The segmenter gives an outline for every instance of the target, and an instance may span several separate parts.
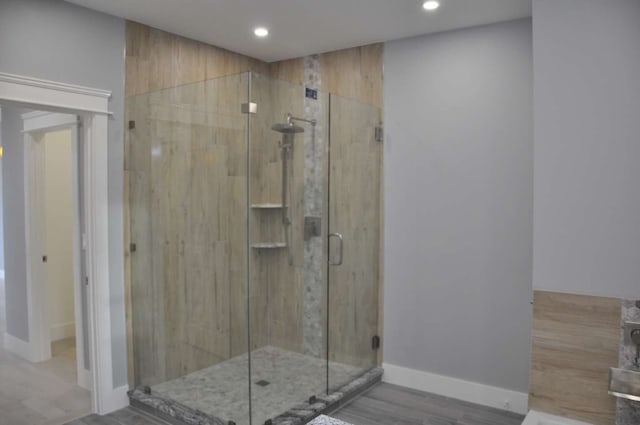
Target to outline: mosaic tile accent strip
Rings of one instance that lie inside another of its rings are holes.
[[[321,61],[317,54],[304,58],[304,81],[307,88],[318,90],[318,99],[314,99],[305,97],[304,103],[305,119],[316,119],[316,126],[305,133],[304,146],[305,165],[304,170],[304,212],[305,216],[323,217],[324,150],[324,115],[322,105],[329,100],[320,92],[322,85]],[[303,325],[303,349],[305,354],[317,357],[322,357],[324,336],[323,323],[324,290],[323,279],[323,237],[313,237],[304,242],[304,284]]]
[[[623,399],[617,399],[616,425],[635,425],[640,424],[640,403]],[[624,344],[622,332],[621,333],[621,342],[619,354],[619,367],[624,369],[639,370],[634,364],[636,353],[636,347]],[[640,322],[640,301],[634,300],[622,300],[622,311],[621,324],[627,321]]]

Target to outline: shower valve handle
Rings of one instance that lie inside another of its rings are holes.
[[[339,258],[338,262],[333,263],[329,257],[328,261],[329,265],[334,266],[339,266],[343,264],[344,254],[344,240],[342,234],[338,233],[332,233],[328,235],[329,243],[330,243],[331,238],[334,237],[338,239],[340,243],[339,244]]]

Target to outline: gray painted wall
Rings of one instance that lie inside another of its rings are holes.
[[[528,19],[386,43],[385,48],[385,217],[384,362],[456,378],[527,393],[530,356],[533,186],[532,48],[531,21]]]
[[[24,156],[21,114],[28,111],[24,109],[3,107],[1,127],[4,150],[2,183],[4,199],[3,205],[4,229],[6,249],[5,290],[7,333],[24,341],[29,341],[27,298],[25,244],[24,176]]]
[[[123,133],[125,24],[123,20],[83,8],[58,0],[1,0],[0,5],[0,71],[95,87],[112,91],[113,96],[110,102],[110,109],[115,115],[109,123],[109,226],[111,293],[111,324],[113,344],[113,377],[115,386],[125,385],[127,381],[126,366],[126,332],[124,307],[123,228],[122,206],[123,200]],[[5,213],[9,213],[11,207],[5,207]],[[8,305],[12,302],[7,295]]]
[[[533,0],[534,55],[536,87],[535,100],[535,160],[534,263],[533,284],[535,288],[577,293],[634,298],[640,297],[640,0]]]

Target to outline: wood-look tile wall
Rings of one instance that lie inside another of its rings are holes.
[[[136,383],[150,385],[206,367],[247,350],[246,325],[246,199],[246,117],[239,110],[247,84],[247,75],[236,75],[127,98],[125,113],[128,121],[135,121],[135,128],[127,129],[130,233],[130,241],[136,248],[128,250],[130,270],[130,319],[133,347],[133,378]]]
[[[252,348],[270,345],[302,353],[303,332],[302,328],[304,267],[303,225],[304,221],[303,196],[304,186],[304,168],[305,164],[302,133],[295,140],[288,162],[293,171],[289,179],[291,198],[289,205],[289,215],[291,219],[291,265],[289,261],[289,249],[252,249],[251,256],[252,265],[251,304],[253,317],[252,324]],[[252,101],[258,103],[258,112],[251,118],[251,129],[252,137],[250,178],[251,179],[251,204],[280,204],[282,200],[282,154],[279,144],[282,138],[270,128],[275,123],[283,121],[287,112],[297,116],[304,116],[303,98],[300,86],[283,81],[274,81],[266,76],[253,74],[252,81]],[[251,243],[285,242],[284,227],[282,223],[282,210],[251,208]]]
[[[223,49],[185,38],[133,22],[127,22],[127,40],[125,94],[129,96],[235,74],[251,70],[275,78],[302,85],[304,81],[304,58],[299,58],[271,63],[267,63]],[[382,62],[383,44],[379,43],[370,45],[320,54],[322,65],[323,91],[354,99],[382,108],[383,104],[383,67]]]
[[[381,233],[380,222],[380,198],[382,145],[375,140],[374,132],[381,119],[381,109],[375,106],[335,95],[331,102],[331,129],[330,170],[331,186],[329,192],[329,215],[331,226],[330,232],[338,232],[344,236],[344,263],[340,267],[329,267],[329,360],[360,367],[376,365],[378,352],[371,349],[372,337],[378,333],[379,277],[378,263]]]
[[[252,348],[269,344],[301,352],[303,340],[303,240],[293,243],[293,265],[289,265],[286,250],[246,250],[245,217],[247,174],[251,182],[251,203],[280,203],[281,161],[276,135],[268,129],[272,123],[281,121],[286,111],[304,116],[303,99],[299,87],[304,81],[304,58],[268,64],[239,54],[131,22],[127,23],[126,82],[126,121],[135,120],[137,128],[127,131],[125,151],[125,212],[131,225],[125,227],[125,254],[130,384],[152,384],[180,376],[247,351],[247,296],[250,295]],[[381,108],[382,104],[382,44],[321,54],[323,90]],[[298,85],[268,82],[254,74],[253,99],[262,105],[252,120],[251,172],[247,173],[245,135],[238,109],[246,99],[246,83],[239,74],[249,70]],[[279,211],[250,210],[252,242],[284,241]],[[293,202],[291,206],[293,234],[303,234],[303,149],[294,151]],[[378,309],[378,296],[371,293],[379,278],[375,261],[370,275],[359,276],[367,287],[353,293],[365,309]],[[356,339],[343,332],[335,334],[336,341],[353,341],[334,357],[358,365]],[[369,217],[364,230],[380,217],[371,217],[371,202],[347,209],[352,216]],[[336,303],[336,322],[350,323],[346,301]],[[375,328],[377,315],[375,311],[352,331]],[[252,265],[251,295],[245,292],[247,254]],[[334,143],[351,143],[351,137],[343,137]],[[360,295],[372,296],[365,306]],[[369,188],[372,182],[366,178],[361,183]],[[353,191],[360,192],[346,176]],[[368,233],[379,239],[380,233]]]
[[[320,54],[319,56],[321,61],[323,91],[352,99],[381,108],[383,107],[383,66],[382,62],[383,54],[383,44],[378,43],[370,45]],[[301,85],[304,81],[304,60],[299,58],[269,64],[269,74],[273,77]]]
[[[608,368],[618,364],[621,311],[621,299],[609,298],[540,291],[534,293],[534,307],[531,374],[530,381],[529,408],[598,425],[615,425],[616,405],[615,398],[608,395]]]
[[[251,70],[262,73],[268,73],[268,65],[264,62],[223,49],[195,41],[133,22],[127,22],[127,37],[125,71],[125,95],[130,96],[183,85],[240,73]]]

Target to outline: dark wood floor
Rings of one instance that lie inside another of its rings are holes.
[[[521,425],[525,416],[516,414],[431,394],[383,383],[373,388],[346,406],[331,415],[336,418],[355,425]]]
[[[339,419],[354,425],[521,425],[525,417],[520,415],[409,389],[388,384],[380,384],[331,415]],[[144,413],[132,408],[127,408],[104,417],[93,415],[72,422],[66,425],[166,425],[166,423],[152,418]]]

